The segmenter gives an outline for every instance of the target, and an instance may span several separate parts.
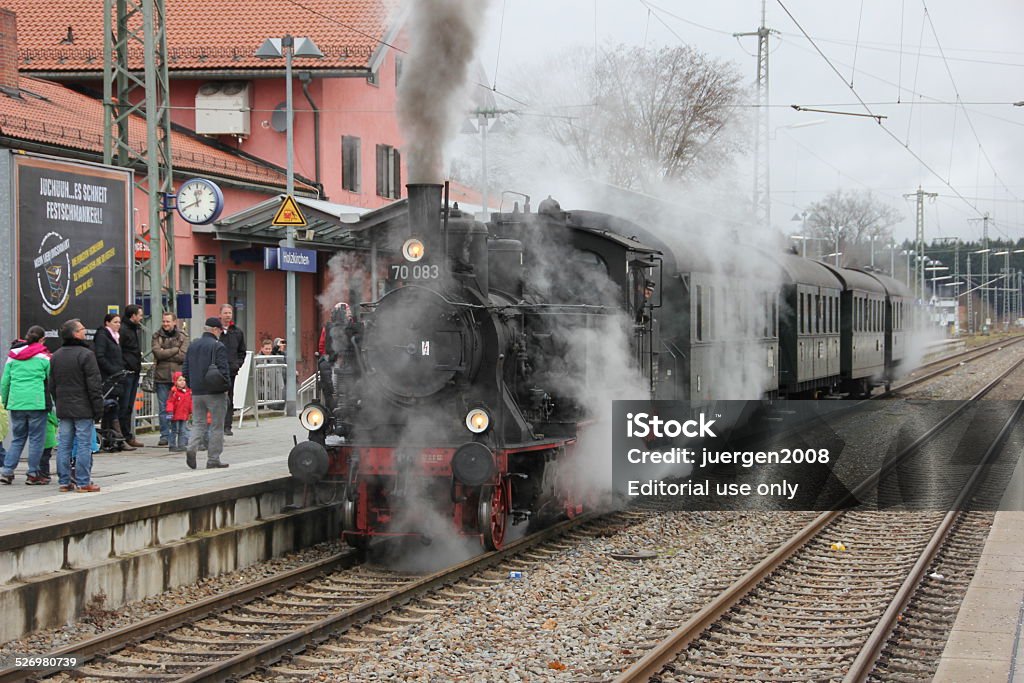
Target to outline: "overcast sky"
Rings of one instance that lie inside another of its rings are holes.
[[[836,189],[868,190],[903,213],[904,219],[895,229],[896,238],[913,237],[915,204],[902,196],[921,187],[940,196],[925,206],[926,237],[981,238],[980,216],[987,212],[992,217],[990,237],[1024,237],[1024,108],[1011,105],[1024,99],[1024,3],[1020,0],[843,0],[769,0],[766,25],[779,32],[770,41],[770,94],[772,223],[786,231],[800,230],[792,215]],[[720,0],[713,2],[681,2],[677,0],[493,0],[479,55],[489,82],[502,91],[518,68],[570,45],[647,45],[653,47],[689,44],[708,54],[734,62],[753,84],[756,71],[756,37],[734,38],[732,33],[755,31],[760,22],[761,0]],[[885,116],[882,127],[871,118],[793,111],[792,104],[846,112],[866,113],[857,96],[877,115]],[[820,56],[800,26],[828,58]]]

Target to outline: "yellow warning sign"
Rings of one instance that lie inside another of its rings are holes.
[[[286,195],[272,221],[272,225],[281,227],[292,226],[304,227],[308,224],[302,213],[294,199],[291,195]]]

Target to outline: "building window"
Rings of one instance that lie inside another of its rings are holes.
[[[371,70],[366,77],[366,82],[370,85],[377,87],[379,87],[379,75],[377,70]]]
[[[397,200],[401,197],[400,154],[398,150],[388,145],[376,145],[376,195]]]
[[[212,304],[217,302],[216,255],[195,255],[193,259],[192,282],[193,304]]]
[[[361,185],[360,162],[360,138],[351,136],[342,136],[342,189],[358,193]]]

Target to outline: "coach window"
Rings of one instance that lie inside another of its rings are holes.
[[[703,288],[701,285],[697,285],[695,298],[696,302],[695,320],[696,324],[696,330],[695,332],[697,341],[702,341],[703,337]]]

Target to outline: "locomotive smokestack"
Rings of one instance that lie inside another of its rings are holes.
[[[408,212],[409,228],[411,233],[418,233],[432,241],[436,240],[440,234],[440,227],[442,196],[442,185],[430,183],[407,184],[408,202]]]

